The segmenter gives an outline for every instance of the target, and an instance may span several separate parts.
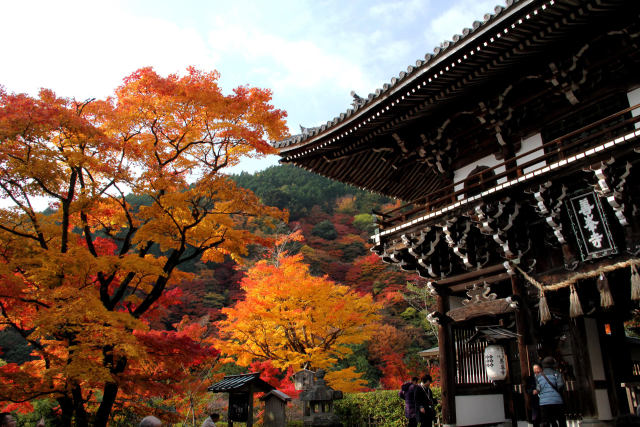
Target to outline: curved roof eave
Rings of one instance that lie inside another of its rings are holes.
[[[434,68],[446,61],[465,47],[503,21],[535,1],[536,0],[506,0],[506,7],[496,6],[493,14],[485,14],[483,22],[475,21],[471,28],[465,28],[462,33],[453,36],[453,41],[444,41],[441,45],[434,48],[434,54],[425,54],[425,60],[418,60],[415,67],[410,65],[406,72],[402,71],[388,83],[377,89],[374,93],[370,93],[363,104],[350,109],[324,124],[313,128],[306,129],[303,133],[295,135],[283,140],[274,142],[273,146],[283,155],[287,152],[298,149],[319,140],[326,138],[347,128],[355,121],[362,119],[372,112],[390,97],[397,95],[408,86],[422,78]],[[551,0],[547,3],[553,4],[555,0]]]

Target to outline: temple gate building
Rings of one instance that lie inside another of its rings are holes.
[[[372,250],[385,262],[421,275],[437,298],[437,310],[429,315],[438,324],[443,420],[446,425],[471,425],[527,421],[528,400],[523,390],[532,363],[550,355],[556,358],[567,382],[565,393],[567,419],[592,424],[604,423],[635,408],[633,393],[640,369],[635,341],[625,334],[624,323],[631,319],[640,298],[640,143],[640,2],[635,0],[511,0],[439,46],[365,99],[354,94],[353,107],[325,124],[276,143],[283,163],[290,163],[335,180],[401,200],[406,205],[378,215]],[[485,348],[497,345],[505,349],[506,365],[497,370],[484,361]]]

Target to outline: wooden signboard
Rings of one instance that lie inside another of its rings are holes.
[[[232,421],[243,422],[247,422],[248,418],[249,408],[249,402],[250,394],[245,392],[235,393],[233,392],[229,394],[229,420]]]
[[[594,192],[589,192],[570,198],[567,204],[567,208],[574,234],[576,238],[582,259],[584,261],[602,257],[617,253],[618,251],[610,231],[609,226],[598,195]]]

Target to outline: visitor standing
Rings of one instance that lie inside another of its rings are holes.
[[[204,421],[201,427],[216,427],[216,422],[220,420],[220,415],[217,413],[211,413],[209,417]]]
[[[436,414],[435,409],[435,401],[430,387],[432,379],[430,375],[424,375],[421,379],[421,383],[414,387],[414,402],[417,416],[421,427],[431,427]]]
[[[418,377],[414,376],[411,380],[402,384],[401,389],[399,393],[400,398],[404,399],[405,403],[405,416],[408,421],[408,427],[417,427],[417,417],[414,399],[414,395],[415,389],[418,383]]]
[[[526,391],[529,398],[530,407],[531,413],[531,420],[533,427],[540,427],[540,408],[539,401],[536,378],[542,371],[541,365],[536,363],[532,367],[534,375],[531,375],[526,378]]]
[[[536,389],[539,400],[541,420],[544,427],[566,427],[566,419],[564,411],[564,402],[562,396],[561,391],[564,386],[564,381],[561,374],[555,369],[556,363],[554,357],[548,356],[543,359],[542,364],[542,368],[536,375]]]
[[[7,412],[3,412],[1,413],[0,414],[0,427],[15,427],[17,426],[17,422],[16,420],[11,413]]]

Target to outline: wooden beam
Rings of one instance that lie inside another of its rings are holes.
[[[479,278],[455,285],[448,287],[451,292],[457,292],[467,290],[471,285],[476,284],[480,281],[485,282],[489,284],[509,279],[513,276],[505,272],[506,273],[501,273],[496,275],[488,276],[483,276]]]
[[[448,286],[456,284],[459,282],[468,281],[486,275],[500,271],[506,270],[503,264],[497,264],[495,265],[472,271],[455,276],[444,279],[434,282],[434,286]]]
[[[469,304],[465,306],[450,310],[445,314],[456,322],[460,322],[477,317],[488,315],[498,315],[514,311],[509,302],[505,299],[497,299],[495,300],[482,302],[473,304]]]

